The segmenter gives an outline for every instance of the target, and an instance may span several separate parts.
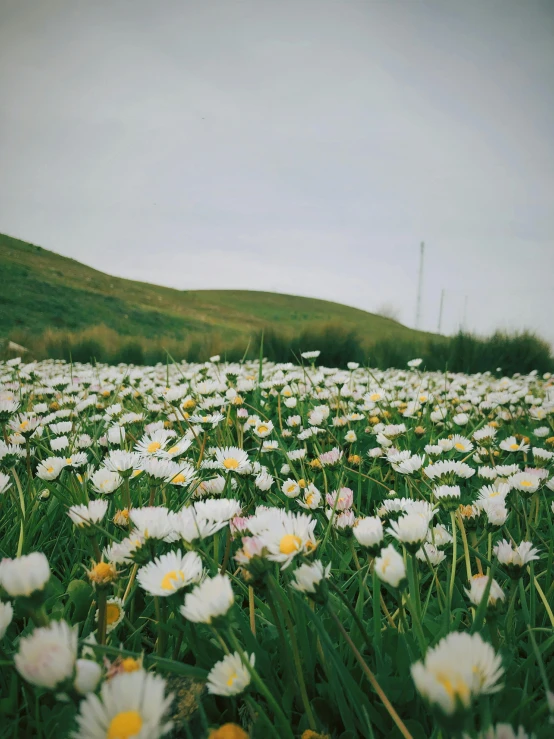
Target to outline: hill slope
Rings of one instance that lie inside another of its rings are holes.
[[[184,291],[114,277],[42,248],[5,235],[0,235],[0,273],[3,279],[0,294],[0,336],[37,335],[52,329],[75,332],[103,325],[123,336],[151,339],[168,338],[179,340],[196,335],[218,334],[232,341],[239,340],[270,326],[291,334],[330,323],[340,324],[346,332],[354,329],[367,344],[382,338],[411,339],[426,335],[408,328],[395,321],[354,308],[322,300],[272,293],[237,290],[206,290]]]

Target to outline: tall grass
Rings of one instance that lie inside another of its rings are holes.
[[[263,354],[270,360],[280,362],[298,362],[302,351],[317,349],[321,352],[318,362],[324,365],[344,368],[348,361],[383,369],[405,367],[407,362],[414,357],[421,357],[427,370],[448,370],[471,373],[488,371],[511,375],[516,372],[527,373],[535,369],[542,373],[554,370],[554,360],[550,346],[531,332],[511,333],[497,332],[487,338],[461,332],[451,337],[433,337],[411,340],[385,339],[375,340],[371,337],[343,329],[340,324],[328,323],[295,334],[270,328],[263,332]],[[230,342],[218,333],[191,333],[182,340],[122,336],[106,326],[97,326],[78,332],[50,330],[38,337],[22,332],[15,332],[10,336],[11,340],[28,348],[30,357],[38,359],[52,358],[83,362],[123,363],[141,365],[167,361],[168,354],[177,361],[185,359],[192,362],[204,361],[218,353],[231,362],[245,357],[252,359],[259,356],[262,333],[254,334],[248,342]]]

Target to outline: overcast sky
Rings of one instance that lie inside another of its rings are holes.
[[[246,288],[315,296],[374,310],[391,303],[404,323],[414,325],[419,242],[426,241],[422,327],[436,331],[441,288],[446,290],[443,329],[449,333],[459,327],[467,294],[467,328],[478,332],[530,326],[554,343],[554,0],[342,0],[0,0],[0,229],[110,273],[184,289]]]

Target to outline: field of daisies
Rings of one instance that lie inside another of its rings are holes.
[[[379,739],[543,739],[554,736],[554,378],[535,373],[505,377],[425,371],[420,359],[412,360],[404,370],[373,370],[350,363],[347,371],[318,366],[318,352],[305,352],[299,365],[263,361],[228,364],[215,357],[203,364],[175,363],[146,367],[0,361],[0,725],[3,737],[103,739],[255,739]]]

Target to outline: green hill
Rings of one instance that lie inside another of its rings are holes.
[[[0,334],[5,336],[17,329],[38,335],[48,328],[79,331],[101,323],[123,336],[154,338],[161,334],[168,338],[183,339],[190,333],[223,332],[230,337],[244,336],[277,323],[280,330],[300,331],[309,326],[340,322],[346,330],[355,330],[373,340],[386,337],[411,338],[418,333],[393,320],[354,308],[323,300],[265,292],[237,290],[178,290],[110,276],[69,258],[5,235],[0,235],[0,266],[4,287],[0,294],[1,321]]]
[[[281,294],[239,290],[203,290],[183,291],[114,277],[37,246],[0,234],[0,355],[11,356],[6,338],[26,347],[31,357],[140,363],[166,361],[168,351],[175,359],[204,360],[212,354],[224,353],[228,359],[240,359],[247,348],[250,357],[259,356],[260,334],[264,331],[263,354],[274,361],[296,361],[300,351],[317,348],[323,351],[320,360],[329,366],[345,366],[348,361],[366,362],[371,357],[372,367],[405,367],[407,361],[415,356],[423,357],[428,369],[474,372],[502,368],[503,372],[552,371],[553,360],[549,346],[536,336],[527,333],[508,335],[497,333],[485,339],[461,333],[451,338],[416,331],[388,318],[329,301]]]

